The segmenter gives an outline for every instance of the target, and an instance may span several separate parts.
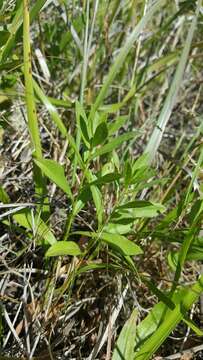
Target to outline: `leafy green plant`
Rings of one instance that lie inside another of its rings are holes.
[[[193,43],[201,8],[201,0],[191,6],[188,1],[177,4],[168,4],[163,0],[156,0],[151,6],[145,1],[120,2],[116,1],[85,1],[80,8],[81,14],[74,17],[64,1],[60,1],[59,28],[63,29],[68,24],[69,28],[61,34],[52,20],[44,27],[40,19],[41,11],[48,2],[39,0],[29,9],[28,1],[17,1],[8,29],[1,29],[0,71],[16,69],[18,76],[5,85],[3,96],[17,95],[22,78],[24,82],[24,93],[18,96],[26,102],[27,120],[32,154],[35,195],[40,204],[26,204],[19,209],[8,212],[8,221],[2,216],[2,223],[27,238],[42,250],[45,267],[49,264],[54,274],[50,275],[46,285],[45,306],[52,301],[56,305],[64,295],[70,296],[76,280],[89,271],[106,270],[119,271],[123,277],[136,282],[136,286],[143,284],[158,300],[145,318],[138,323],[139,311],[135,308],[119,334],[114,348],[112,360],[150,359],[180,322],[184,321],[198,336],[202,336],[202,332],[189,317],[188,313],[199,297],[203,289],[202,275],[191,287],[184,286],[182,278],[187,260],[203,260],[201,229],[203,209],[202,189],[199,183],[203,161],[202,145],[198,142],[202,134],[202,127],[200,126],[180,156],[176,156],[184,140],[184,133],[163,164],[155,166],[158,150],[164,141],[165,131],[171,120],[185,72],[195,58],[190,49],[201,49],[201,43]],[[37,20],[40,29],[37,43],[42,49],[42,55],[50,67],[53,80],[57,85],[55,90],[40,74],[40,65],[37,75],[32,69],[38,69],[30,52],[32,47],[30,21]],[[172,274],[169,285],[163,287],[144,266],[149,260],[148,253],[154,244],[163,250],[165,257],[163,266],[165,270],[169,268]],[[52,202],[55,192],[66,198],[62,221],[59,213],[60,232],[52,224],[52,211],[48,195],[50,191]],[[56,148],[61,150],[61,144],[65,144],[63,158],[52,156],[52,150],[46,151],[47,144],[42,135],[44,129],[57,144]],[[62,285],[57,283],[60,266],[64,259],[68,264],[67,276]],[[6,206],[10,204],[10,198],[5,189],[0,186],[0,200]],[[38,113],[38,107],[46,110],[50,122],[46,126]],[[23,68],[16,45],[20,45],[23,26]],[[123,28],[117,32],[120,21],[116,22],[117,15],[123,17]],[[70,77],[63,65],[64,58],[68,58]],[[66,55],[57,62],[55,57],[59,50]],[[155,87],[156,104],[146,96],[152,94]],[[63,98],[58,99],[57,86],[61,86]],[[146,136],[148,126],[153,129],[151,136]],[[173,23],[177,20],[178,31],[174,30]],[[164,16],[159,22],[156,18],[160,13]],[[59,84],[56,77],[63,74]],[[78,224],[78,218],[82,218],[83,225]],[[145,38],[145,28],[150,30]],[[189,162],[191,151],[193,163]],[[95,30],[100,37],[94,37]]]

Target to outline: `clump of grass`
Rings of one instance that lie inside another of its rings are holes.
[[[16,145],[8,147],[7,151],[18,163],[12,171],[15,182],[4,177],[0,192],[2,213],[0,217],[4,233],[2,237],[3,258],[1,291],[3,299],[1,321],[2,354],[41,358],[49,353],[49,358],[87,357],[93,359],[99,356],[116,360],[150,359],[158,351],[166,356],[168,349],[161,346],[182,320],[197,336],[202,336],[202,330],[192,320],[189,311],[199,299],[203,288],[202,274],[196,279],[203,252],[201,231],[203,207],[200,179],[203,156],[201,141],[202,125],[198,112],[201,96],[201,85],[197,82],[198,58],[202,46],[196,31],[201,16],[201,1],[168,3],[158,0],[150,5],[145,2],[93,1],[62,3],[58,7],[39,0],[33,5],[24,0],[7,13],[4,3],[0,4],[0,10],[8,30],[0,29],[4,37],[1,44],[0,62],[3,104],[10,98],[14,106],[18,105],[28,121],[23,125],[24,135],[11,131],[14,108],[2,110],[2,129],[5,141],[8,134],[15,139]],[[28,199],[25,190],[26,185],[18,184],[16,176],[18,170],[32,181],[33,196]],[[189,96],[190,77],[199,87],[192,100]],[[192,119],[192,125],[188,126],[181,117],[181,112]],[[30,144],[25,145],[25,137],[29,134]],[[184,338],[185,345],[189,336],[188,330]],[[12,190],[21,186],[21,191]]]

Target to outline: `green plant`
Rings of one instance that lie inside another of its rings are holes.
[[[202,133],[201,119],[197,119],[199,126],[180,157],[175,157],[184,140],[184,133],[180,138],[170,157],[166,159],[162,170],[155,168],[156,156],[175,106],[183,81],[183,77],[188,64],[193,64],[191,49],[201,49],[201,44],[193,41],[201,9],[201,0],[191,7],[189,1],[181,2],[179,9],[163,0],[158,0],[148,7],[147,1],[111,2],[85,1],[81,9],[82,16],[73,17],[70,28],[62,34],[51,21],[41,29],[40,12],[47,1],[37,1],[30,11],[28,1],[16,2],[15,12],[12,16],[8,33],[4,33],[0,55],[0,69],[12,71],[17,67],[17,79],[4,79],[4,96],[17,96],[16,83],[20,84],[23,76],[25,86],[24,93],[19,95],[21,99],[25,99],[32,156],[35,194],[40,200],[36,207],[32,204],[8,213],[13,217],[11,222],[2,217],[3,224],[26,236],[40,246],[45,256],[45,267],[52,266],[54,274],[44,295],[45,309],[51,298],[55,306],[63,296],[70,295],[73,287],[80,275],[96,270],[119,271],[124,277],[132,277],[138,286],[142,283],[159,301],[137,326],[138,310],[134,309],[131,316],[122,329],[114,348],[112,360],[150,359],[160,347],[179,322],[183,321],[200,337],[203,332],[189,319],[188,312],[199,297],[203,289],[202,275],[191,287],[183,286],[182,277],[187,260],[203,260],[202,241],[200,234],[203,210],[202,191],[198,182],[203,162],[202,144],[197,143]],[[45,58],[51,54],[49,65],[54,76],[61,72],[66,77],[62,59],[58,62],[53,58],[58,51],[64,51],[68,59],[73,59],[73,50],[75,55],[76,69],[70,64],[72,76],[68,78],[68,86],[63,78],[63,100],[50,95],[49,88],[33,74],[31,52],[30,21],[37,19],[39,23],[40,31],[39,41]],[[153,276],[139,269],[147,257],[150,246],[149,241],[165,249],[166,260],[163,267],[168,267],[174,276],[170,284],[162,289]],[[36,109],[38,105],[43,106],[53,123],[48,125],[54,129],[58,142],[67,144],[65,152],[66,168],[46,154],[40,132],[41,121]],[[58,236],[50,220],[52,215],[48,194],[52,183],[66,199],[65,220]],[[58,268],[64,256],[68,256],[70,267],[67,278],[61,286],[56,287]],[[142,99],[155,89],[158,99],[152,112],[153,102],[146,105],[148,119],[145,119]],[[122,16],[124,24],[122,32],[108,36],[109,29],[114,28],[114,22],[119,12]],[[12,57],[12,50],[21,38],[23,25],[23,67],[18,54]],[[63,19],[69,15],[65,2],[60,1],[63,17],[59,22],[59,30],[64,28]],[[148,124],[155,127],[144,149],[143,142]],[[85,225],[75,229],[78,218],[87,211],[89,221],[84,221]],[[1,187],[0,198],[6,207],[10,201],[5,189]],[[101,77],[101,89],[95,93],[92,88]],[[111,259],[97,263],[98,256],[103,253]],[[107,72],[102,69],[108,58],[112,61]],[[143,40],[145,28],[153,29],[147,38]],[[93,46],[95,30],[102,35]],[[191,166],[189,154],[192,150],[196,163]],[[175,20],[178,24],[177,36],[172,25]],[[164,21],[154,19],[163,12]],[[85,246],[80,245],[80,238],[85,238]],[[161,50],[168,43],[169,52]],[[141,142],[143,148],[135,151]],[[103,18],[107,27],[103,30]],[[190,180],[184,175],[184,171],[190,176]],[[191,23],[186,36],[186,27]],[[197,182],[199,191],[194,191]],[[177,230],[180,223],[185,225]],[[140,124],[142,115],[145,120]],[[46,48],[46,43],[52,44]],[[64,117],[60,108],[64,110]]]

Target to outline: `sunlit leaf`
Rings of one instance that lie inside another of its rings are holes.
[[[14,220],[20,225],[25,228],[31,230],[36,236],[39,241],[43,243],[52,245],[53,244],[57,241],[54,235],[47,224],[40,218],[38,214],[35,215],[33,219],[30,209],[24,209],[19,212],[13,215]]]
[[[113,138],[110,142],[99,148],[91,155],[91,159],[93,159],[97,157],[105,154],[110,152],[119,146],[126,141],[127,141],[137,136],[137,133],[131,132],[130,132],[119,136],[120,137]]]
[[[76,256],[81,255],[81,251],[79,247],[75,242],[71,241],[58,241],[49,248],[45,255],[47,257],[59,256],[63,256],[67,255]]]
[[[58,186],[72,199],[72,195],[70,187],[68,182],[65,176],[63,167],[59,164],[53,160],[43,159],[35,159],[35,162],[40,168],[47,177],[51,180]]]

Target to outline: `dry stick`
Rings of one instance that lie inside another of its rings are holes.
[[[19,345],[21,349],[25,349],[24,348],[23,344],[21,340],[18,336],[15,330],[8,314],[5,308],[4,309],[4,317],[6,321],[8,326],[9,326],[10,330],[12,333],[15,339]]]
[[[14,327],[16,322],[19,314],[22,307],[22,302],[21,302],[16,313],[12,324],[13,325],[13,329]],[[2,347],[2,348],[6,348],[5,347],[9,339],[12,332],[10,331],[12,330],[10,330],[7,335]]]
[[[95,349],[94,348],[88,359],[89,360],[94,360],[97,355],[107,340],[109,336],[110,331],[110,327],[112,332],[113,327],[120,312],[124,302],[129,286],[128,284],[127,284],[122,293],[117,306],[115,307],[111,316],[109,320],[109,322],[103,335],[100,341],[99,340]]]
[[[109,320],[108,331],[108,335],[107,344],[106,359],[104,360],[110,360],[111,358],[111,349],[112,333],[112,327],[111,320],[111,316],[110,314]]]
[[[184,354],[191,353],[191,355],[198,352],[203,350],[203,343],[202,345],[196,346],[191,348],[175,354],[162,358],[159,359],[162,360],[171,360],[180,359]]]

